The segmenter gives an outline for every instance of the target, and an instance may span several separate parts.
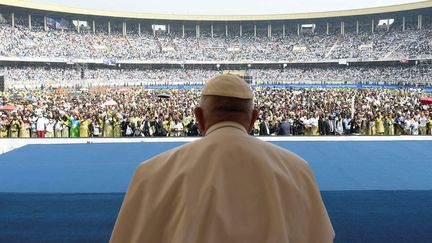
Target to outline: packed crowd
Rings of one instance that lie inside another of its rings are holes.
[[[281,84],[286,83],[346,83],[351,84],[355,83],[374,84],[416,85],[432,85],[432,66],[384,66],[345,66],[341,65],[337,67],[290,67],[283,69],[251,69],[247,70],[246,74],[253,77],[258,83],[268,83],[270,84],[277,83]]]
[[[24,88],[33,89],[42,87],[74,87],[79,86],[83,87],[100,86],[116,86],[120,85],[131,86],[179,84],[183,84],[187,83],[194,84],[201,84],[205,81],[218,74],[220,71],[196,69],[162,69],[106,68],[94,68],[84,69],[77,67],[35,66],[27,66],[10,66],[5,68],[3,73],[8,84],[14,88]]]
[[[141,88],[122,88],[120,89],[99,89],[87,91],[73,91],[58,89],[47,89],[35,91],[31,94],[19,93],[4,93],[2,97],[2,107],[9,107],[0,114],[0,137],[51,137],[141,137],[164,136],[198,136],[199,132],[197,124],[193,117],[192,109],[198,104],[200,90],[194,89],[160,90],[148,90]],[[254,88],[256,106],[261,113],[254,127],[253,134],[265,136],[277,135],[432,135],[432,111],[431,106],[420,104],[419,99],[426,95],[419,90],[401,89],[397,90],[375,89],[320,89],[314,88],[300,89]]]
[[[40,66],[8,66],[4,71],[5,78],[10,87],[31,89],[43,87],[68,87],[115,86],[119,85],[130,86],[157,85],[196,84],[202,84],[214,76],[222,73],[222,71],[207,69],[154,69],[132,68],[89,68],[85,69],[72,67]],[[341,65],[330,67],[288,67],[281,69],[245,69],[245,75],[253,77],[253,82],[260,84],[311,83],[349,83],[386,84],[432,86],[432,65],[419,65],[415,66],[407,65],[385,66],[348,66]]]
[[[396,28],[386,31],[378,29],[373,33],[364,31],[358,34],[352,31],[347,30],[347,34],[343,35],[334,33],[327,35],[325,31],[317,31],[313,33],[303,33],[299,34],[290,32],[284,37],[278,32],[270,36],[254,36],[250,33],[245,33],[241,36],[237,33],[232,33],[228,37],[221,33],[211,36],[204,30],[199,38],[194,35],[183,36],[174,32],[154,35],[149,32],[143,32],[139,35],[133,31],[124,36],[114,31],[110,34],[98,30],[96,35],[87,30],[80,33],[73,29],[61,31],[55,30],[44,31],[39,28],[28,29],[28,27],[18,22],[14,28],[8,23],[0,24],[0,56],[63,58],[85,58],[135,60],[172,61],[238,61],[242,60],[263,61],[314,61],[334,59],[343,59],[374,60],[386,58],[425,57],[432,55],[431,39],[432,35],[431,29],[401,31]]]
[[[145,85],[201,84],[223,71],[214,69],[193,69],[189,67],[156,69],[152,67],[77,65],[57,65],[52,63],[45,65],[5,65],[0,71],[9,87],[9,93],[0,94],[0,137],[102,137],[199,136],[198,125],[193,119],[192,110],[197,104],[199,91],[195,89],[183,89],[158,91],[143,89]],[[215,33],[212,38],[207,31],[202,31],[199,38],[190,33],[183,37],[180,33],[152,33],[144,31],[139,36],[135,28],[130,28],[126,36],[114,30],[108,35],[106,26],[98,26],[96,35],[86,27],[79,33],[73,29],[44,31],[40,19],[35,19],[31,31],[26,25],[25,20],[18,18],[14,28],[5,20],[0,25],[0,57],[74,58],[114,60],[148,60],[157,62],[172,61],[282,61],[293,62],[341,59],[373,60],[390,58],[399,59],[418,57],[427,58],[432,56],[431,27],[420,30],[409,28],[405,31],[392,27],[356,34],[353,29],[347,29],[347,34],[341,35],[333,31],[328,36],[322,28],[298,35],[290,30],[284,38],[277,30],[270,37],[263,35],[254,36],[246,32],[241,36],[235,33]],[[320,89],[314,88],[300,89],[265,88],[261,86],[255,89],[255,104],[260,110],[260,117],[253,130],[253,135],[421,135],[432,134],[431,106],[419,104],[419,98],[425,95],[419,90],[351,89]],[[245,76],[250,76],[255,84],[346,83],[389,84],[404,85],[432,86],[432,65],[392,64],[370,66],[349,64],[336,66],[320,65],[281,65],[278,69],[272,68],[260,69],[253,67],[243,70]],[[76,90],[71,87],[81,87]]]

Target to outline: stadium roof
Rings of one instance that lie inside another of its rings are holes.
[[[251,21],[274,20],[316,19],[321,18],[343,17],[398,12],[423,9],[432,8],[432,0],[401,4],[387,6],[364,8],[345,10],[327,11],[303,13],[274,14],[226,15],[180,14],[156,13],[149,13],[125,11],[121,11],[102,9],[96,9],[59,5],[37,1],[13,0],[0,0],[0,5],[46,11],[52,12],[72,14],[92,16],[99,16],[120,18],[143,19],[173,20],[208,21]]]

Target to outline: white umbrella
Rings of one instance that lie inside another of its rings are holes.
[[[116,104],[118,103],[113,100],[108,100],[104,103],[102,104],[105,106],[109,106],[118,105]]]

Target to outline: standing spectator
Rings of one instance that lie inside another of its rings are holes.
[[[51,117],[50,116],[47,120],[46,126],[46,130],[45,137],[49,138],[53,138],[54,137],[55,127],[56,121]]]
[[[79,137],[80,127],[81,122],[79,116],[77,115],[73,115],[69,117],[70,123],[70,137],[75,138]]]
[[[155,136],[166,136],[167,134],[167,133],[163,125],[163,122],[161,118],[164,116],[161,113],[159,116],[155,117]]]
[[[85,115],[82,120],[79,127],[79,137],[89,137],[89,133],[91,122],[86,115]]]
[[[198,136],[199,134],[198,128],[198,124],[196,123],[194,119],[191,119],[191,120],[187,126],[187,131],[188,129],[187,136]]]
[[[36,120],[36,124],[37,136],[40,138],[44,138],[45,136],[46,126],[48,122],[49,121],[45,118],[44,114],[39,114],[39,116]]]
[[[62,127],[62,131],[61,136],[62,138],[66,138],[70,137],[70,128],[71,126],[70,121],[68,116],[64,115],[61,117]]]
[[[148,115],[143,121],[141,127],[142,132],[143,130],[143,135],[146,137],[150,137],[151,135],[150,129],[151,125],[151,121],[150,123]]]
[[[341,115],[339,115],[335,117],[335,135],[344,135],[343,123]]]
[[[403,130],[404,128],[403,134],[406,135],[412,135],[412,130],[413,124],[412,124],[414,121],[411,116],[409,116],[405,119],[404,120],[404,126]]]
[[[318,121],[318,125],[319,135],[327,135],[326,132],[326,126],[325,119],[323,114],[321,114]]]
[[[38,137],[37,130],[37,121],[38,117],[35,115],[37,114],[33,114],[30,119],[30,129],[31,133],[30,133],[32,138],[34,138]]]
[[[10,137],[13,138],[18,138],[20,126],[20,123],[17,117],[16,113],[15,113],[12,118],[12,121],[10,123]]]
[[[430,114],[429,120],[427,124],[427,127],[428,135],[432,135],[432,114]]]
[[[419,122],[416,117],[413,117],[411,121],[411,135],[419,135]]]
[[[2,116],[1,114],[0,125],[0,138],[6,138],[8,135],[8,123],[7,116],[3,114]]]
[[[351,119],[350,118],[348,115],[345,115],[342,121],[343,128],[344,132],[345,135],[349,135],[350,133],[350,128],[349,124]]]
[[[282,118],[281,123],[280,123],[277,135],[282,136],[286,136],[291,135],[291,126],[285,118]]]
[[[103,137],[112,137],[114,136],[113,131],[113,122],[112,117],[107,111],[107,114],[105,115],[103,127]]]
[[[383,118],[379,112],[375,119],[376,134],[379,135],[384,135],[384,122]]]
[[[358,120],[358,116],[354,116],[354,118],[349,121],[348,124],[350,128],[350,134],[355,135],[359,135],[360,133],[360,125]]]
[[[117,114],[113,116],[113,136],[116,137],[121,137],[122,133],[121,128],[121,121],[119,115],[120,114]]]
[[[260,131],[259,135],[262,136],[268,136],[270,135],[270,131],[269,124],[266,118],[262,118],[260,123],[259,130]]]
[[[25,114],[24,116],[19,118],[19,137],[22,138],[29,138],[30,136],[30,124],[27,116]]]
[[[419,120],[419,129],[420,135],[427,135],[427,124],[428,120],[426,116],[425,116],[423,112],[422,112],[420,117]]]
[[[368,135],[376,135],[376,121],[372,114],[369,114],[368,117]]]
[[[55,133],[55,137],[58,138],[62,137],[63,123],[61,119],[57,116],[55,118],[55,124],[54,129]]]
[[[94,137],[98,137],[102,136],[102,123],[100,119],[96,116],[93,117],[93,122],[91,123],[92,131],[92,136]]]
[[[312,127],[311,128],[311,134],[312,136],[316,136],[319,135],[319,119],[316,114],[315,116],[310,117],[310,123]]]
[[[184,128],[182,123],[181,120],[177,119],[175,119],[175,123],[173,127],[174,136],[183,136],[183,132]]]
[[[304,135],[304,127],[303,123],[300,118],[299,115],[297,115],[293,122],[292,131],[293,129],[293,135],[297,136],[300,135]]]

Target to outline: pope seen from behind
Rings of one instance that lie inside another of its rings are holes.
[[[253,94],[248,84],[239,77],[232,75],[219,75],[207,82],[202,91],[199,105],[194,111],[203,138],[160,154],[140,164],[134,174],[125,197],[109,242],[114,243],[138,242],[143,243],[322,243],[333,242],[335,234],[314,177],[307,162],[292,152],[248,135],[258,117],[258,112],[253,105]]]

